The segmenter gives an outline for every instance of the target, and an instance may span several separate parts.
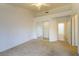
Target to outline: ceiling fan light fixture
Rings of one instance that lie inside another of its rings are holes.
[[[36,6],[39,10],[40,9],[42,5],[43,6],[48,6],[44,3],[33,3],[32,5]]]

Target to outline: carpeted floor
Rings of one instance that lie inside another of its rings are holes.
[[[77,48],[75,47],[73,47],[66,43],[61,41],[54,42],[50,42],[47,40],[33,40],[29,41],[23,44],[8,50],[0,53],[1,56],[68,56],[77,55]]]

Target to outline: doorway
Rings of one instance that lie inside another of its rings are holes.
[[[65,36],[64,32],[65,28],[64,30],[65,26],[64,28],[64,23],[58,23],[58,40],[64,41],[64,34]]]

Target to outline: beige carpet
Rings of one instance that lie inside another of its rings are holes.
[[[33,40],[29,41],[25,43],[14,48],[8,50],[0,53],[1,56],[66,56],[77,55],[77,51],[76,47],[73,47],[68,44],[64,42],[59,41],[55,42],[50,42],[47,40]]]

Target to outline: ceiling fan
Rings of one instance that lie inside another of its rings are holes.
[[[49,6],[45,3],[33,3],[32,6],[35,6],[40,10],[42,6]]]

